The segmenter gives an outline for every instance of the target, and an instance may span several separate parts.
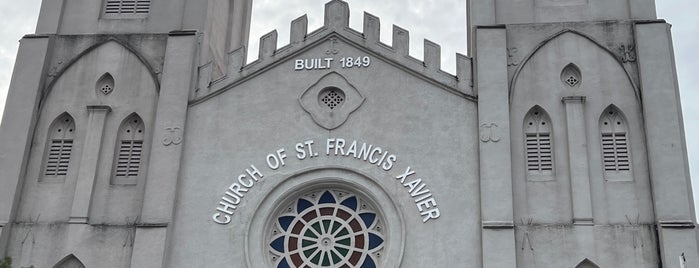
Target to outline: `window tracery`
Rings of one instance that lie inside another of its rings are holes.
[[[379,260],[385,247],[384,222],[380,214],[359,196],[344,190],[324,190],[312,192],[299,197],[290,203],[274,218],[275,222],[270,232],[269,247],[269,257],[275,268],[305,267],[344,267],[349,268],[356,267],[369,268],[378,267]]]

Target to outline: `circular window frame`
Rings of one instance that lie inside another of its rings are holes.
[[[367,265],[376,267],[377,260],[381,260],[386,242],[384,232],[384,224],[385,220],[365,197],[345,189],[325,188],[302,193],[275,212],[276,223],[268,225],[265,240],[270,243],[268,257],[273,267],[358,267]]]
[[[376,267],[400,267],[403,258],[405,231],[404,218],[397,206],[388,193],[377,181],[355,171],[341,168],[320,168],[322,169],[307,170],[284,179],[280,184],[275,187],[257,207],[248,225],[245,247],[245,256],[249,267],[276,267],[269,256],[271,229],[278,219],[279,211],[283,210],[286,206],[306,193],[331,189],[349,192],[364,200],[378,215],[382,215],[383,223],[383,241],[381,258],[376,260]]]

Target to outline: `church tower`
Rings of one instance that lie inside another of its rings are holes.
[[[685,146],[680,103],[669,23],[656,18],[655,3],[651,0],[521,0],[471,0],[468,4],[469,11],[470,49],[474,58],[474,80],[479,99],[479,124],[486,127],[496,123],[510,142],[481,144],[481,176],[484,267],[699,267],[694,210]],[[500,162],[495,170],[489,165],[503,155],[511,155],[511,164]],[[511,184],[513,193],[504,190],[501,186]],[[500,229],[500,223],[514,224]]]
[[[58,267],[110,267],[160,267],[165,253],[168,226],[172,223],[176,186],[180,164],[182,137],[191,85],[196,84],[197,67],[213,68],[216,73],[225,72],[229,53],[247,46],[251,12],[251,0],[54,0],[42,2],[36,33],[27,35],[21,40],[0,136],[13,138],[2,140],[0,168],[3,172],[0,190],[0,255],[13,257],[15,266]],[[106,242],[93,245],[95,239]],[[16,244],[17,235],[24,237]]]

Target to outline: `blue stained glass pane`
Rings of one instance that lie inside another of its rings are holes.
[[[324,192],[326,193],[323,193],[321,197],[320,196],[319,204],[334,203],[336,203],[336,201],[332,194],[328,191]]]
[[[278,220],[281,226],[284,231],[287,231],[288,229],[295,217],[291,216],[283,216],[285,217],[280,217]]]
[[[291,268],[286,260],[287,259],[282,259],[282,260],[277,267],[278,268]]]
[[[372,256],[367,255],[365,260],[363,264],[362,263],[361,268],[376,268],[376,264],[375,263],[371,257]]]
[[[312,203],[304,199],[299,199],[297,203],[297,213],[301,214],[300,213],[314,205]]]
[[[357,199],[355,196],[351,196],[353,197],[348,198],[341,203],[343,205],[355,211],[357,210],[358,204]]]
[[[384,240],[375,234],[371,233],[369,233],[369,249],[372,250],[380,246],[384,241]]]
[[[372,225],[376,218],[376,214],[372,213],[363,213],[361,214],[360,215],[361,220],[362,219],[365,224],[366,227],[370,227]]]
[[[281,253],[284,253],[284,237],[283,236],[276,239],[270,244],[272,248],[276,250]]]

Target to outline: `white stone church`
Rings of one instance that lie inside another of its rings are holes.
[[[349,4],[336,0],[325,3],[324,26],[309,30],[306,15],[290,22],[290,44],[278,44],[276,30],[260,38],[259,60],[246,62],[252,0],[43,0],[36,33],[24,36],[21,42],[0,131],[0,256],[12,257],[14,267],[54,268],[93,267],[375,268],[460,267],[515,268],[699,267],[699,247],[669,24],[656,16],[654,0],[472,0],[468,10],[469,56],[456,55],[456,75],[441,71],[440,45],[424,40],[424,61],[409,56],[409,31],[394,25],[391,45],[380,41],[380,19],[365,12],[362,29],[349,28]]]

